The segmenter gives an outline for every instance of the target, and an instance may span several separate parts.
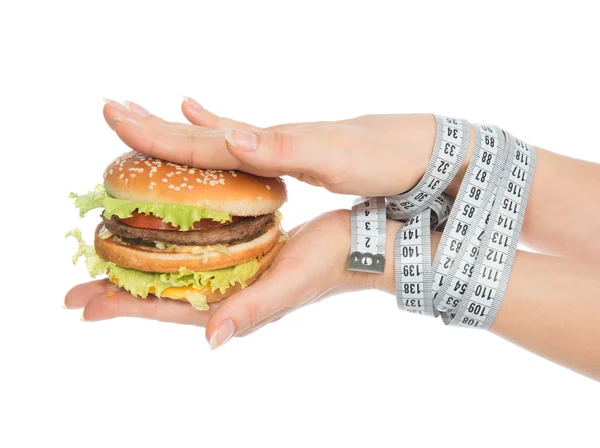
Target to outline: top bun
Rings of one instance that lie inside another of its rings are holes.
[[[279,209],[287,199],[286,186],[281,178],[266,178],[236,171],[227,171],[192,168],[154,158],[135,152],[128,152],[115,159],[104,171],[104,184],[108,193],[115,198],[134,201],[171,203],[202,206],[215,211],[226,212],[233,216],[255,216],[273,213]]]

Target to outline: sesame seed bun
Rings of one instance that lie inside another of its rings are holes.
[[[208,271],[233,266],[263,255],[279,242],[282,233],[279,220],[276,216],[270,227],[260,236],[250,241],[227,246],[229,254],[216,251],[210,252],[207,258],[202,254],[157,251],[139,246],[129,245],[116,240],[114,236],[106,239],[99,238],[99,231],[103,224],[98,225],[95,234],[94,244],[96,252],[102,259],[112,262],[121,267],[150,272],[158,272],[162,273],[177,272],[182,267],[195,271]]]
[[[128,152],[115,159],[104,171],[104,184],[108,193],[115,198],[134,201],[171,203],[200,206],[216,211],[228,213],[234,216],[255,216],[273,213],[279,209],[288,198],[284,182],[279,178],[266,178],[235,171],[207,170],[189,167],[146,156],[136,152]]]

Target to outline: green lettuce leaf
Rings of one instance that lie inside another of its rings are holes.
[[[73,198],[75,199],[74,203],[75,207],[79,209],[79,214],[81,218],[88,212],[93,209],[102,208],[104,207],[104,201],[107,196],[107,193],[103,185],[97,185],[92,192],[85,195],[78,195],[74,193],[70,193],[69,198]]]
[[[76,228],[66,234],[66,237],[72,236],[78,240],[78,249],[72,260],[75,265],[79,258],[83,255],[90,276],[95,277],[102,274],[107,274],[110,279],[116,278],[119,287],[123,288],[133,295],[146,298],[153,287],[154,293],[158,298],[167,287],[191,287],[199,290],[197,295],[192,296],[189,301],[196,309],[205,310],[209,308],[204,295],[199,291],[209,284],[212,293],[218,289],[223,293],[230,287],[238,283],[243,287],[247,287],[247,281],[256,274],[260,267],[259,263],[256,258],[232,267],[207,271],[192,271],[182,267],[177,273],[151,273],[120,267],[113,263],[101,259],[96,253],[93,246],[85,244],[82,238],[80,229]]]
[[[199,206],[166,203],[131,201],[114,198],[107,193],[103,185],[98,185],[93,191],[83,195],[78,195],[72,192],[68,197],[75,199],[75,205],[79,210],[81,218],[88,212],[93,209],[104,208],[104,216],[109,218],[115,215],[121,218],[126,218],[131,217],[136,210],[140,213],[151,214],[174,226],[179,227],[182,232],[193,228],[193,223],[202,219],[211,219],[214,221],[225,222],[232,221],[231,217],[228,213],[215,211]]]

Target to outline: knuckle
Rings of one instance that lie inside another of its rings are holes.
[[[288,133],[276,131],[272,133],[271,140],[271,144],[274,155],[280,157],[284,158],[292,154],[294,150],[294,139],[292,135]]]
[[[150,138],[149,141],[147,149],[148,156],[149,155],[153,157],[159,157],[160,153],[157,141],[155,138]]]
[[[197,161],[198,163],[197,158],[196,151],[192,150],[188,150],[190,151],[187,151],[187,155],[185,157],[184,164],[190,167],[196,167]]]
[[[252,302],[244,303],[244,310],[249,322],[248,328],[252,327],[259,323],[264,317],[262,309],[260,305],[256,303]]]

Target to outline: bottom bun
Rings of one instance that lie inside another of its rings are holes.
[[[240,291],[242,287],[238,282],[233,286],[231,286],[223,293],[218,289],[211,293],[210,289],[198,290],[188,287],[170,287],[161,293],[161,298],[166,298],[176,300],[187,300],[186,296],[199,293],[205,295],[207,303],[214,303],[224,299]],[[286,244],[285,240],[277,243],[267,252],[257,257],[260,267],[256,274],[246,281],[246,287],[251,285],[268,269],[283,246]],[[114,277],[111,281],[118,286],[118,280]]]

